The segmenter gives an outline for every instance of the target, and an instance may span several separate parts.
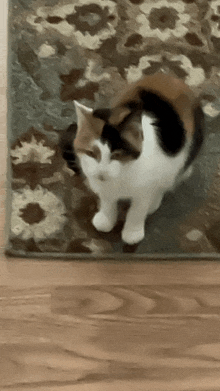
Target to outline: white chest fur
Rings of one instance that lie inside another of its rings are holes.
[[[112,197],[117,199],[124,198],[132,198],[136,193],[140,189],[148,191],[152,188],[157,187],[165,191],[170,189],[173,185],[178,173],[183,166],[186,158],[186,151],[185,149],[175,157],[170,157],[164,153],[158,144],[158,142],[154,126],[152,124],[152,118],[144,114],[142,117],[142,124],[144,139],[142,152],[139,158],[125,163],[110,160],[110,151],[107,144],[103,145],[100,141],[96,142],[102,154],[100,163],[86,155],[81,155],[80,160],[83,171],[86,176],[93,191],[98,194],[103,192],[111,193]],[[101,180],[98,178],[104,178],[105,180]]]
[[[126,243],[133,244],[138,242],[144,238],[144,226],[146,217],[157,210],[165,193],[173,187],[178,174],[183,166],[187,155],[187,149],[185,148],[173,158],[164,153],[158,143],[155,129],[150,116],[143,114],[142,119],[143,139],[143,147],[139,158],[125,163],[110,160],[110,151],[108,145],[97,141],[101,154],[101,158],[100,162],[86,155],[81,155],[80,160],[82,168],[92,190],[99,196],[100,200],[99,212],[94,216],[93,223],[96,229],[100,231],[109,232],[114,226],[117,220],[117,200],[129,198],[132,201],[122,233],[122,238]]]

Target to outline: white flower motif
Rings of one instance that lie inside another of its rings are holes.
[[[113,26],[109,24],[109,28],[106,28],[98,32],[98,34],[93,36],[91,35],[87,32],[84,34],[79,31],[75,31],[74,34],[74,35],[77,40],[79,45],[86,48],[96,50],[94,49],[98,49],[101,46],[102,42],[103,41],[115,35],[116,32]]]
[[[200,67],[193,67],[192,63],[189,58],[184,55],[170,55],[169,60],[171,71],[172,69],[172,63],[179,62],[179,67],[186,71],[187,75],[185,81],[189,86],[196,87],[202,84],[205,80],[205,74],[204,70]],[[131,66],[126,69],[126,76],[128,82],[135,82],[139,80],[143,75],[143,70],[151,67],[151,62],[157,62],[159,66],[160,71],[167,72],[167,69],[163,68],[163,63],[161,55],[154,55],[150,56],[142,56],[137,67]]]
[[[27,19],[27,21],[31,26],[35,27],[35,28],[39,33],[43,33],[44,31],[44,26],[45,28],[43,21],[42,23],[38,23],[36,22],[37,16],[35,15],[28,15],[26,21]]]
[[[54,7],[50,8],[51,7],[39,7],[37,11],[37,14],[39,17],[46,18],[48,17],[48,15],[55,17],[59,17],[64,19],[67,15],[72,13],[73,11],[74,13],[75,5],[73,4],[66,4],[60,6],[58,5]]]
[[[219,20],[216,21],[212,20],[210,24],[211,26],[211,35],[217,37],[215,38],[220,38],[220,33]],[[211,9],[215,12],[213,13],[220,18],[220,1],[218,0],[213,0],[210,5]]]
[[[61,34],[65,36],[71,37],[76,40],[80,46],[91,49],[98,49],[101,45],[103,40],[105,40],[115,35],[116,33],[115,26],[116,28],[118,22],[117,5],[113,1],[109,0],[80,0],[76,1],[72,4],[68,4],[51,8],[52,7],[41,7],[37,9],[36,15],[29,15],[27,18],[27,22],[36,28],[39,33],[42,33],[50,29],[57,30]],[[65,18],[69,15],[76,13],[78,8],[90,4],[97,5],[103,9],[108,8],[109,14],[115,18],[110,22],[108,21],[105,26],[101,27],[99,31],[95,34],[91,34],[87,31],[83,33],[73,24],[70,25]],[[57,17],[62,18],[60,22],[56,24],[52,24],[47,21],[48,16],[53,17]],[[41,22],[35,21],[39,18],[42,18]]]
[[[67,21],[64,20],[58,24],[54,24],[52,25],[47,22],[45,22],[45,26],[47,29],[52,28],[55,30],[56,30],[61,34],[65,36],[70,37],[74,34],[74,27],[70,25]]]
[[[23,163],[25,163],[31,161],[44,164],[52,164],[50,157],[51,158],[55,153],[55,151],[48,147],[44,146],[45,142],[44,140],[38,141],[36,140],[34,136],[32,136],[31,141],[32,142],[22,141],[21,142],[22,147],[16,146],[16,148],[12,150],[11,151],[11,157],[15,158],[17,160],[13,160],[13,164],[17,165]]]
[[[63,203],[56,195],[46,189],[42,188],[39,184],[33,191],[27,186],[21,190],[13,192],[12,197],[11,231],[14,236],[18,236],[25,240],[32,238],[38,241],[45,239],[58,233],[62,228],[67,219],[65,215],[66,211],[65,205]],[[22,218],[22,213],[24,213],[25,209],[28,209],[28,205],[37,205],[39,210],[42,212],[42,218],[36,223],[29,223]]]
[[[181,62],[180,67],[186,71],[188,75],[185,80],[186,83],[190,86],[194,87],[198,86],[204,82],[205,80],[205,74],[204,70],[200,67],[193,67],[193,66],[189,58],[184,55],[173,55],[175,56],[171,56],[171,61],[179,61]]]
[[[100,29],[95,35],[92,35],[88,32],[84,33],[84,34],[76,28],[75,27],[74,36],[77,40],[79,45],[86,48],[93,49],[98,49],[103,41],[115,35],[117,33],[116,32],[115,28],[118,22],[117,6],[113,1],[109,0],[102,0],[104,1],[96,0],[80,0],[78,4],[74,5],[78,7],[79,3],[81,8],[83,5],[92,4],[96,4],[103,9],[107,7],[110,15],[114,15],[114,21],[110,23],[108,22],[105,27]]]
[[[93,254],[97,254],[97,255],[101,254],[105,252],[110,252],[111,250],[111,245],[103,240],[91,239],[91,241],[84,241],[82,244],[90,250]]]
[[[85,74],[85,78],[90,81],[95,82],[99,82],[103,80],[110,80],[111,78],[110,74],[106,72],[102,71],[104,70],[99,68],[97,72],[97,65],[95,61],[93,60],[88,60],[87,69],[86,67]]]
[[[36,30],[40,33],[45,33],[46,31],[51,29],[56,30],[61,34],[69,37],[73,34],[74,30],[72,26],[68,24],[68,22],[64,20],[62,21],[58,24],[51,24],[46,20],[47,16],[49,16],[49,12],[47,15],[46,12],[41,12],[38,10],[37,14],[43,15],[38,17],[44,17],[45,19],[43,19],[39,22],[36,22],[38,16],[34,15],[29,15],[27,18],[27,22],[37,29]]]
[[[56,50],[51,46],[46,43],[41,45],[38,52],[38,56],[42,58],[46,58],[51,56],[55,54],[56,52]]]
[[[213,103],[210,102],[206,104],[203,108],[204,113],[209,116],[213,118],[219,115],[220,114],[220,110],[219,110],[215,107]]]
[[[212,0],[210,4],[211,9],[217,14],[220,14],[220,12],[219,8],[220,4],[219,0]]]
[[[150,61],[154,62],[158,62],[158,64],[161,60],[161,55],[153,55],[151,56],[147,55],[142,57],[141,56],[139,63],[137,67],[135,66],[130,66],[130,67],[126,69],[126,77],[128,82],[130,83],[138,81],[143,75],[142,71],[145,69],[149,68],[151,65]]]
[[[211,35],[217,38],[220,38],[220,30],[217,25],[217,23],[213,24],[215,23],[212,23],[211,30]]]
[[[137,20],[141,25],[138,32],[144,37],[156,37],[163,41],[164,41],[173,36],[177,37],[181,37],[185,35],[188,31],[187,27],[184,25],[190,20],[190,16],[185,11],[185,5],[181,2],[170,2],[166,0],[162,0],[157,2],[153,1],[148,1],[143,3],[140,8],[143,13],[137,17]],[[159,10],[164,8],[171,9],[178,14],[178,18],[175,22],[175,28],[164,27],[164,29],[154,28],[152,29],[150,26],[149,16],[153,10]]]
[[[91,252],[96,254],[100,254],[102,253],[102,249],[98,241],[98,240],[93,239],[89,242],[85,241],[84,243],[83,241],[83,245],[88,248],[88,249],[92,251]]]

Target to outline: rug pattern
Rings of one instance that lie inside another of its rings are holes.
[[[66,166],[59,148],[59,137],[76,119],[73,104],[74,99],[94,108],[108,106],[111,98],[129,82],[137,81],[143,74],[148,75],[160,70],[173,73],[184,80],[202,100],[207,123],[207,146],[198,161],[195,177],[178,190],[176,196],[168,195],[161,212],[150,218],[149,229],[144,242],[136,251],[140,253],[155,252],[218,252],[220,228],[219,171],[218,147],[219,137],[217,130],[220,119],[220,0],[121,0],[117,2],[112,0],[11,0],[9,16],[10,48],[10,130],[9,135],[11,148],[12,188],[11,227],[8,250],[17,254],[31,252],[40,254],[50,252],[64,254],[88,253],[97,254],[121,252],[120,230],[123,222],[123,206],[119,219],[119,223],[113,232],[107,235],[97,233],[91,224],[91,219],[97,208],[97,199],[88,189],[85,182]],[[205,163],[216,168],[209,176],[202,173]],[[181,198],[185,195],[185,206],[181,206]],[[192,196],[193,181],[197,184]],[[203,179],[206,185],[202,188]]]

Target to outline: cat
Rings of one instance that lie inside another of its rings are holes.
[[[92,223],[96,230],[103,232],[110,232],[117,223],[117,204],[119,200],[127,200],[131,202],[122,231],[122,241],[130,246],[143,241],[145,234],[145,219],[159,208],[166,192],[173,190],[178,183],[189,177],[192,170],[192,164],[198,153],[203,143],[204,114],[200,105],[187,85],[182,81],[169,74],[157,73],[146,77],[131,85],[116,100],[111,109],[100,109],[94,110],[75,101],[77,124],[69,128],[69,133],[73,140],[68,153],[64,150],[64,155],[70,167],[76,171],[81,170],[88,182],[89,186],[99,197],[99,209],[92,219]]]

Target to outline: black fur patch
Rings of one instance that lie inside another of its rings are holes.
[[[108,125],[104,126],[103,134],[102,138],[110,143],[112,150],[117,149],[117,142],[119,146],[122,139],[120,135],[123,135],[123,128],[126,127],[126,122],[135,114],[145,111],[149,113],[152,113],[155,118],[154,126],[156,126],[159,143],[163,151],[169,155],[174,156],[181,150],[184,145],[186,137],[183,123],[171,104],[165,101],[161,97],[150,91],[142,90],[140,89],[139,93],[140,101],[130,101],[126,105],[132,112],[126,117],[116,129]],[[94,115],[106,121],[108,121],[111,111],[108,109],[95,110]],[[122,149],[126,149],[128,146],[128,142],[125,146],[124,142]]]
[[[142,90],[140,92],[140,96],[143,106],[143,110],[151,113],[155,116],[155,120],[154,125],[156,126],[159,143],[164,152],[165,152],[169,155],[174,156],[181,150],[184,145],[185,141],[185,132],[183,124],[179,116],[174,109],[171,104],[165,101],[160,97],[152,92]]]
[[[93,116],[100,119],[105,121],[106,122],[107,122],[111,114],[111,110],[107,108],[100,108],[102,109],[97,109],[93,111]]]
[[[75,123],[70,125],[68,129],[62,134],[60,141],[60,146],[62,153],[63,158],[65,159],[69,168],[73,170],[76,174],[80,174],[81,172],[77,157],[74,152],[73,143],[76,135],[77,127],[77,123],[76,125]]]
[[[111,114],[111,110],[109,109],[96,109],[93,114],[94,116],[103,120],[106,122],[103,128],[102,134],[100,138],[100,139],[104,144],[105,142],[109,145],[111,152],[113,152],[117,150],[123,150],[125,155],[130,156],[134,159],[136,159],[140,156],[140,152],[138,151],[129,144],[123,137],[123,129],[126,125],[127,120],[128,121],[132,114],[130,114],[116,127],[113,126],[108,123],[108,120]]]
[[[140,155],[140,152],[138,151],[130,145],[127,141],[123,139],[121,135],[123,135],[123,131],[112,126],[108,124],[104,124],[103,130],[100,140],[104,143],[105,141],[109,145],[111,152],[113,152],[117,150],[123,150],[125,155],[131,156],[133,159],[137,159]]]
[[[187,169],[192,163],[198,154],[202,146],[204,139],[204,134],[203,132],[205,124],[205,117],[202,109],[200,106],[196,106],[194,110],[194,121],[195,131],[193,137],[193,141],[190,150],[189,155],[185,164],[184,169]]]

